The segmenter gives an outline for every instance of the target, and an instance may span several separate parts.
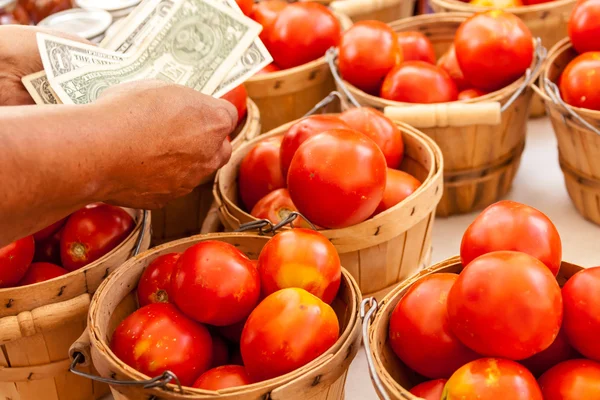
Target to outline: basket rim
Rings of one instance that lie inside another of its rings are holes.
[[[518,16],[530,12],[547,12],[552,9],[567,5],[574,4],[578,0],[555,0],[549,2],[531,5],[524,5],[517,7],[511,7],[503,8],[503,10]],[[494,7],[480,6],[475,6],[468,3],[465,3],[459,0],[431,0],[432,3],[446,8],[474,13],[475,12],[485,11],[494,9]]]

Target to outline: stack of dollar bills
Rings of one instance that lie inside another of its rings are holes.
[[[219,97],[242,83],[273,60],[258,36],[262,28],[259,24],[244,16],[234,0],[144,0],[99,46],[68,40],[42,33],[36,34],[44,71],[23,77],[23,83],[37,104],[87,104],[97,99],[105,89],[121,83],[144,79],[156,79],[188,86],[202,93]]]

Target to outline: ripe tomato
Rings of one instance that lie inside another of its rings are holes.
[[[548,348],[557,336],[562,322],[563,306],[559,285],[550,271],[538,260],[524,253],[509,251],[499,251],[482,255],[465,267],[448,295],[448,315],[452,331],[466,346],[485,356],[496,356],[516,360],[522,360]]]
[[[438,61],[437,65],[443,69],[449,74],[450,78],[454,81],[456,85],[458,90],[463,90],[469,87],[469,84],[465,78],[463,73],[458,63],[456,56],[455,46],[452,45],[447,52],[442,55]]]
[[[429,400],[441,400],[444,387],[447,381],[448,380],[442,379],[427,381],[413,387],[409,392],[420,399]]]
[[[16,286],[25,275],[33,259],[35,248],[33,236],[28,236],[12,243],[4,247],[0,248],[0,288]]]
[[[29,285],[42,282],[64,275],[68,273],[68,271],[54,264],[43,262],[35,262],[31,264],[23,278],[19,283],[19,286]]]
[[[292,201],[287,189],[277,189],[264,197],[255,205],[251,212],[251,215],[258,219],[267,219],[274,224],[277,224],[287,218],[291,212],[296,212],[298,211]],[[311,228],[309,224],[301,217],[297,217],[293,222],[293,226],[296,227]]]
[[[564,70],[561,76],[559,84],[562,96],[565,102],[573,106],[595,110],[600,110],[600,95],[597,89],[600,84],[600,52],[588,52],[577,57],[570,62]]]
[[[237,125],[246,117],[247,111],[247,103],[248,95],[245,86],[244,87],[243,83],[222,96],[222,99],[226,100],[233,104],[236,108],[238,114],[238,118]]]
[[[560,236],[556,228],[547,216],[532,207],[512,201],[500,201],[486,208],[473,222],[464,233],[461,244],[461,261],[464,267],[473,260],[483,254],[501,250],[509,250],[527,253],[544,263],[556,277],[562,260],[562,248]]]
[[[340,118],[350,126],[350,128],[358,131],[368,136],[376,143],[383,153],[386,159],[388,168],[398,168],[402,161],[404,154],[404,146],[402,133],[396,124],[379,111],[369,107],[350,108],[339,116]]]
[[[591,360],[579,359],[565,361],[552,368],[539,378],[539,384],[543,394],[544,400],[565,400],[596,399],[600,399],[600,363]]]
[[[423,61],[410,61],[401,64],[390,71],[383,83],[381,90],[381,97],[385,99],[402,102],[415,103],[440,103],[454,101],[457,99],[458,91],[456,85],[445,70],[441,68]]]
[[[265,46],[269,46],[269,36],[276,19],[281,11],[288,5],[287,1],[279,0],[268,0],[266,1],[260,1],[254,4],[253,6],[251,18],[263,26],[263,29],[259,36],[265,45]]]
[[[600,51],[600,44],[598,40],[600,36],[600,24],[597,23],[600,19],[600,0],[586,0],[577,2],[570,16],[568,23],[568,32],[572,45],[580,54],[591,51]]]
[[[451,331],[448,320],[446,300],[452,286],[458,278],[458,274],[444,273],[438,273],[423,278],[413,284],[394,309],[390,319],[389,330],[389,342],[395,354],[409,367],[425,377],[433,379],[450,377],[455,370],[466,363],[479,357],[458,340]]]
[[[113,334],[110,345],[112,350],[118,358],[131,367],[151,377],[157,376],[168,370],[176,374],[183,386],[190,386],[196,378],[210,367],[212,342],[210,334],[204,326],[196,323],[185,316],[173,304],[163,303],[154,303],[139,309],[122,321]]]
[[[487,94],[486,92],[479,89],[473,88],[469,89],[466,89],[458,93],[458,100],[465,100],[477,98],[483,96]]]
[[[562,294],[564,303],[564,319],[563,326],[570,344],[583,355],[588,358],[600,361],[600,342],[597,340],[600,329],[600,267],[596,267],[583,270],[571,277],[564,286],[562,290]]]
[[[568,342],[564,329],[564,319],[563,322],[563,327],[552,344],[547,349],[519,362],[527,368],[534,376],[538,377],[549,369],[562,362],[577,357],[577,353]]]
[[[276,64],[272,63],[270,64],[269,64],[263,68],[258,72],[254,75],[259,75],[266,74],[274,72],[281,71],[281,70]],[[275,0],[271,0],[269,1],[273,1]]]
[[[340,119],[340,117],[332,115],[314,115],[305,118],[294,124],[287,130],[283,136],[280,153],[281,165],[281,170],[284,178],[287,178],[288,171],[294,155],[300,145],[309,138],[325,131],[333,129],[350,129],[349,125]]]
[[[387,173],[386,186],[382,200],[375,211],[375,214],[378,214],[393,207],[405,199],[417,190],[420,186],[421,182],[411,175],[403,171],[388,168]]]
[[[137,292],[139,305],[144,306],[153,303],[164,303],[169,302],[170,298],[172,274],[175,268],[176,264],[180,257],[180,253],[169,253],[160,256],[153,260],[145,269],[138,283]]]
[[[229,349],[227,344],[219,335],[215,334],[211,334],[212,342],[212,359],[211,368],[215,368],[221,366],[229,364]]]
[[[435,52],[431,41],[422,33],[415,31],[409,31],[405,32],[397,32],[398,43],[402,50],[403,60],[406,61],[422,61],[435,64],[436,60]]]
[[[34,234],[33,235],[35,242],[41,241],[46,239],[48,238],[58,231],[63,227],[65,223],[67,218],[64,218],[60,220],[39,231]]]
[[[61,237],[61,258],[63,267],[70,271],[76,270],[100,258],[118,246],[133,231],[135,224],[133,218],[122,208],[105,204],[100,204],[90,208],[83,208],[72,214],[67,221]]]
[[[246,255],[229,243],[211,240],[198,243],[190,247],[181,255],[173,273],[171,281],[172,291],[171,295],[173,303],[184,313],[198,322],[219,326],[224,326],[236,323],[248,316],[259,300],[260,292],[260,281],[259,274]]]
[[[517,7],[523,6],[522,0],[471,0],[469,3],[476,6],[485,7],[492,7],[498,9]]]
[[[247,16],[251,16],[252,14],[254,4],[254,0],[236,0],[237,5],[239,6],[243,13]]]
[[[338,63],[341,76],[347,81],[358,88],[368,93],[374,94],[378,93],[385,77],[391,69],[402,62],[402,50],[398,45],[397,34],[386,24],[379,21],[359,21],[344,33],[340,41]]]
[[[244,158],[240,166],[239,178],[239,188],[241,199],[247,210],[251,210],[259,200],[274,190],[285,187],[286,183],[280,167],[280,150],[282,137],[274,137],[259,142]]]
[[[454,41],[457,59],[466,79],[474,87],[491,92],[503,88],[521,77],[530,66],[533,59],[533,38],[529,29],[520,18],[510,13],[499,10],[492,10],[476,14],[462,23],[456,33]]]
[[[329,48],[338,45],[340,39],[341,29],[340,23],[332,12],[326,7],[320,4],[311,2],[301,2],[287,5],[278,15],[268,36],[268,49],[276,64],[285,69],[302,65],[322,57]]]
[[[444,392],[444,400],[498,400],[502,399],[519,400],[542,400],[542,393],[535,379],[527,369],[518,363],[510,360],[490,358],[483,358],[471,362],[458,369],[447,382]]]
[[[281,289],[292,287],[301,288],[318,297],[325,302],[329,304],[335,299],[340,285],[341,275],[341,265],[339,256],[335,248],[327,238],[318,232],[308,229],[296,228],[291,230],[280,232],[268,241],[261,252],[258,261],[258,269],[261,279],[261,287],[263,298]]]
[[[202,374],[194,383],[193,387],[202,389],[215,391],[228,388],[247,385],[252,383],[251,379],[243,366],[237,365],[226,365],[214,368]]]
[[[243,331],[241,341],[241,352],[247,372],[254,381],[261,381],[285,374],[303,366],[327,351],[337,340],[339,336],[339,325],[337,316],[330,306],[306,291],[298,288],[287,288],[276,292],[264,299],[250,314]]]
[[[61,263],[60,248],[60,242],[62,235],[62,229],[60,229],[44,240],[35,241],[35,252],[33,262],[46,262],[55,264],[59,265]]]
[[[288,189],[294,203],[305,217],[313,223],[326,228],[342,228],[359,223],[370,217],[382,200],[386,182],[386,162],[382,152],[372,140],[357,131],[349,130],[331,130],[309,139],[299,147],[292,161],[288,175]]]

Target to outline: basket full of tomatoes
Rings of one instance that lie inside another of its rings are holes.
[[[578,3],[569,22],[569,36],[551,49],[539,83],[539,91],[545,103],[558,141],[559,161],[570,198],[581,215],[595,223],[600,225],[600,147],[600,99],[598,95],[600,87],[600,42],[600,0]]]
[[[161,245],[134,258],[107,279],[91,302],[87,334],[73,345],[71,353],[75,360],[73,368],[92,362],[102,377],[113,380],[112,391],[116,400],[167,399],[253,399],[266,398],[343,400],[346,373],[360,346],[361,336],[358,314],[361,298],[357,285],[348,272],[343,269],[335,249],[323,235],[311,229],[296,228],[282,231],[271,237],[253,234],[227,233],[201,235]]]
[[[538,75],[546,52],[521,20],[511,14],[497,10],[477,15],[454,13],[422,15],[394,22],[388,25],[375,21],[364,21],[357,23],[343,35],[338,51],[329,51],[329,61],[340,91],[344,93],[349,103],[370,106],[380,110],[393,120],[405,122],[421,130],[438,144],[444,156],[444,193],[437,210],[438,215],[443,216],[465,213],[488,206],[510,190],[525,144],[527,115],[533,93],[530,85]]]
[[[100,203],[90,205],[32,235],[18,240],[0,250],[0,298],[3,306],[0,312],[0,336],[3,348],[3,366],[0,372],[0,397],[33,400],[48,398],[81,400],[98,399],[108,392],[108,386],[95,384],[70,374],[69,369],[68,349],[84,330],[91,297],[104,278],[134,254],[149,247],[150,239],[150,212],[122,208]]]
[[[377,20],[385,22],[389,22],[412,16],[414,11],[415,0],[338,0],[330,1],[326,1],[332,9],[348,16],[355,22],[365,20]]]
[[[561,239],[554,225],[542,212],[525,205],[503,200],[484,210],[467,229],[462,240],[459,257],[452,258],[426,269],[390,293],[379,306],[369,298],[363,302],[364,325],[372,323],[364,340],[370,355],[370,370],[373,382],[381,399],[415,400],[492,399],[535,400],[599,398],[600,354],[596,338],[600,330],[597,317],[597,294],[600,287],[600,267],[587,269],[562,261]]]

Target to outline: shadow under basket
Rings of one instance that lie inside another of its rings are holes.
[[[404,139],[405,149],[405,157],[400,169],[410,173],[422,182],[421,186],[410,196],[402,202],[388,210],[359,224],[347,228],[320,230],[322,234],[328,238],[338,251],[342,264],[356,280],[363,294],[381,298],[398,283],[428,265],[430,260],[431,236],[436,207],[442,195],[442,172],[443,164],[440,150],[433,141],[415,129],[405,124],[399,124]],[[218,172],[215,182],[214,195],[220,217],[226,229],[237,230],[241,224],[258,220],[242,209],[239,197],[238,181],[239,167],[244,157],[260,140],[283,135],[295,121],[276,129],[246,144],[233,153],[230,163]]]
[[[181,393],[176,385],[169,384],[163,388],[145,389],[140,385],[110,386],[115,400],[146,400],[154,398],[165,400],[214,399],[249,400],[273,399],[298,400],[306,399],[317,400],[342,400],[344,396],[344,386],[348,369],[360,346],[361,341],[358,311],[361,300],[360,292],[355,282],[347,271],[342,270],[342,280],[339,292],[332,305],[340,323],[340,336],[337,342],[326,352],[305,366],[282,376],[265,381],[235,388],[225,389],[217,392],[185,387]],[[164,244],[133,258],[104,282],[91,302],[87,331],[71,348],[72,355],[78,352],[84,355],[87,362],[91,360],[101,376],[118,380],[144,380],[149,378],[120,361],[110,350],[109,341],[118,324],[127,316],[137,309],[135,290],[140,277],[147,265],[160,255],[172,252],[181,252],[200,241],[217,240],[232,244],[252,259],[256,259],[269,237],[238,233],[221,233],[219,234],[201,235]]]
[[[487,207],[508,193],[520,163],[521,156],[525,145],[526,125],[533,92],[530,85],[537,76],[544,54],[544,50],[539,44],[535,51],[539,55],[532,65],[533,72],[528,76],[524,76],[503,89],[475,99],[437,104],[415,104],[390,101],[366,93],[342,80],[338,81],[338,91],[350,94],[359,104],[381,110],[392,120],[404,122],[416,127],[435,141],[442,151],[444,162],[444,193],[437,209],[437,216],[448,216],[467,213]],[[394,22],[389,25],[396,31],[420,31],[431,40],[438,58],[452,45],[457,28],[470,15],[461,13],[422,15]],[[345,105],[353,104],[346,95]]]
[[[385,400],[382,391],[390,400],[420,400],[420,398],[409,393],[410,389],[424,380],[404,364],[396,355],[388,343],[389,321],[396,306],[414,283],[426,276],[437,273],[460,273],[462,267],[459,256],[445,260],[424,270],[414,277],[400,285],[391,292],[377,305],[371,302],[371,309],[367,311],[363,323],[369,336],[364,338],[365,344],[364,349],[372,356],[373,364],[369,366],[372,382],[380,399]],[[563,261],[557,279],[561,287],[573,275],[584,268]],[[370,302],[365,300],[365,305]]]
[[[204,225],[206,219],[213,202],[212,189],[214,176],[210,176],[190,193],[172,201],[163,208],[152,211],[152,244],[156,245],[208,231],[214,231],[219,228],[213,224],[216,220],[212,219],[208,222],[210,226]],[[250,140],[259,135],[261,130],[260,115],[258,108],[252,100],[248,99],[247,104],[247,115],[242,123],[241,122],[232,135],[231,145],[234,150],[245,142]]]
[[[539,92],[545,103],[557,139],[559,152],[559,163],[564,175],[565,183],[570,197],[578,212],[588,220],[600,225],[600,111],[578,108],[567,105],[557,98],[558,92],[551,99],[550,87],[546,87],[545,82],[556,83],[568,63],[578,55],[567,38],[557,44],[550,52],[539,85]],[[583,119],[590,127],[579,121],[578,117]]]
[[[133,255],[137,245],[142,252],[150,246],[150,212],[125,210],[136,219],[136,225],[132,233],[117,247],[100,259],[80,269],[50,280],[32,285],[12,288],[0,289],[0,302],[4,305],[0,310],[0,343],[2,347],[0,354],[0,398],[14,400],[83,400],[100,399],[108,393],[108,386],[89,381],[69,372],[70,361],[68,357],[69,346],[84,332],[91,296],[105,277]]]

